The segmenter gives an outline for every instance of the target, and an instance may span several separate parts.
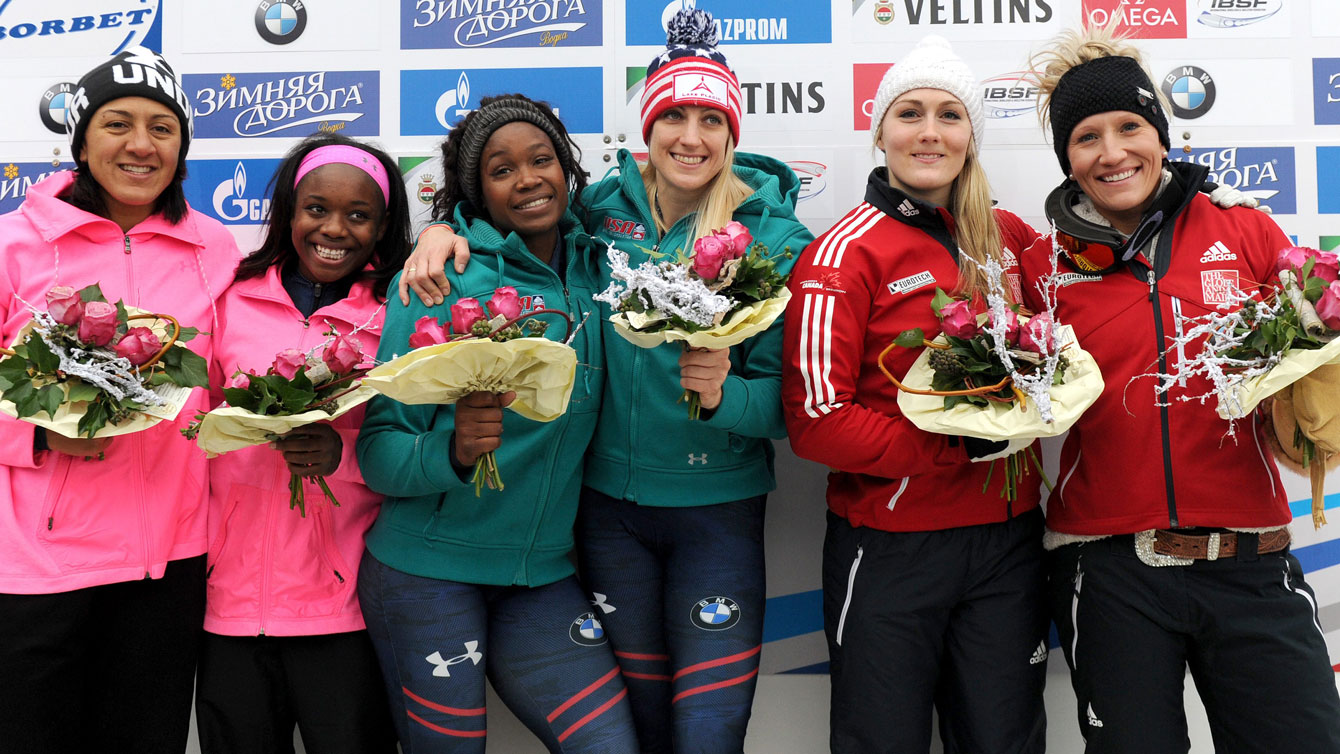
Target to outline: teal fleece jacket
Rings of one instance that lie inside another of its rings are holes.
[[[473,484],[458,477],[449,456],[454,426],[454,405],[405,405],[381,395],[371,399],[356,447],[368,487],[387,496],[367,539],[368,550],[383,564],[412,575],[477,584],[541,586],[560,580],[575,572],[568,558],[581,483],[582,456],[595,430],[602,388],[602,334],[592,296],[597,290],[596,243],[582,232],[570,212],[562,222],[567,256],[566,286],[555,271],[532,254],[514,232],[503,238],[491,225],[479,219],[465,220],[458,207],[453,227],[468,239],[474,255],[464,275],[447,268],[452,294],[440,305],[427,307],[415,297],[407,308],[391,295],[377,358],[380,363],[410,351],[408,340],[421,316],[432,316],[449,323],[451,303],[471,296],[486,304],[496,287],[515,286],[525,311],[542,308],[566,310],[577,324],[589,317],[572,342],[579,360],[568,411],[553,422],[536,422],[504,409],[502,444],[496,455],[505,490],[487,490],[476,498]],[[566,331],[561,318],[550,314],[546,338],[561,341]]]
[[[786,436],[780,397],[783,322],[780,317],[768,330],[731,349],[731,371],[723,386],[723,399],[717,409],[692,422],[682,401],[678,361],[683,348],[670,343],[643,350],[619,336],[607,319],[613,314],[608,304],[601,304],[607,378],[596,438],[587,457],[584,483],[606,495],[651,506],[682,507],[721,503],[764,494],[775,488],[772,439]],[[672,253],[685,247],[695,214],[680,219],[659,240],[637,163],[626,149],[619,151],[619,169],[588,188],[582,197],[588,211],[588,229],[600,239],[629,254],[632,267],[648,259],[648,249]],[[787,165],[771,157],[736,152],[734,172],[754,190],[733,215],[777,258],[779,269],[786,274],[814,235],[794,216],[800,181]],[[611,282],[608,262],[601,253],[602,288]]]

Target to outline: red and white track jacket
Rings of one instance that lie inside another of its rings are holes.
[[[999,463],[985,492],[989,463],[971,463],[958,437],[923,432],[902,416],[896,400],[898,391],[877,366],[878,355],[901,331],[920,326],[929,336],[940,330],[931,302],[936,287],[954,290],[959,275],[951,218],[945,210],[911,198],[888,186],[884,167],[871,172],[864,201],[806,248],[793,270],[789,285],[793,296],[785,323],[782,395],[791,444],[796,454],[831,467],[826,496],[830,509],[853,524],[889,531],[926,531],[1002,521],[1038,506],[1038,476],[1022,479],[1017,500],[1010,504],[1000,495],[1005,476]],[[1006,247],[1006,273],[1018,296],[1018,255],[1039,236],[1015,215],[995,210]],[[896,348],[886,358],[885,365],[899,378],[907,372],[921,349]]]
[[[1247,208],[1221,209],[1195,190],[1204,180],[1204,168],[1173,162],[1174,180],[1160,200],[1168,217],[1158,238],[1152,270],[1141,254],[1127,268],[1102,276],[1068,273],[1059,293],[1057,320],[1073,327],[1079,342],[1098,362],[1106,385],[1103,394],[1067,433],[1056,487],[1048,502],[1047,527],[1066,534],[1108,535],[1179,526],[1256,528],[1282,526],[1292,518],[1275,463],[1260,435],[1270,428],[1255,415],[1241,421],[1235,440],[1227,436],[1229,424],[1215,413],[1215,401],[1182,401],[1179,397],[1206,395],[1211,387],[1202,377],[1175,387],[1157,407],[1154,378],[1137,376],[1169,371],[1190,349],[1173,349],[1160,359],[1179,325],[1177,314],[1192,317],[1208,313],[1225,301],[1229,286],[1250,290],[1271,279],[1278,250],[1292,244],[1267,215]],[[1022,257],[1026,302],[1037,307],[1034,279],[1050,270],[1049,249],[1041,244]]]

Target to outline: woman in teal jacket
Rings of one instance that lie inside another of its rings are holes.
[[[359,596],[391,700],[404,752],[484,752],[485,675],[511,710],[553,751],[620,754],[636,750],[626,691],[598,620],[574,576],[569,556],[579,495],[582,456],[594,432],[601,393],[601,327],[580,327],[571,342],[579,360],[568,412],[545,424],[503,410],[512,397],[475,392],[453,405],[405,405],[381,396],[370,403],[356,450],[369,487],[388,496],[370,533],[359,577]],[[489,301],[500,287],[515,287],[523,311],[561,308],[577,322],[598,316],[591,298],[598,285],[594,247],[568,208],[569,191],[585,185],[576,147],[550,108],[516,95],[486,99],[442,144],[448,183],[435,202],[435,215],[449,218],[476,251],[476,264],[452,279],[453,296],[435,306],[390,302],[377,360],[386,361],[410,350],[409,340],[422,316],[450,322],[450,305],[463,296]],[[487,451],[494,451],[507,487],[477,496],[469,479],[472,465]],[[552,320],[545,337],[561,341],[565,328]]]
[[[766,332],[728,350],[639,349],[604,327],[606,385],[595,441],[587,454],[577,537],[583,582],[591,591],[627,683],[642,752],[741,752],[758,672],[765,599],[763,517],[765,495],[775,487],[771,439],[785,436],[780,399],[781,320]],[[694,241],[736,219],[776,256],[783,273],[793,264],[783,252],[799,253],[814,237],[793,215],[799,184],[792,170],[772,158],[735,152],[741,111],[738,81],[718,49],[710,16],[703,11],[681,11],[670,23],[670,46],[649,65],[642,103],[643,136],[649,148],[648,165],[640,168],[626,150],[619,153],[619,169],[581,194],[587,229],[629,255],[633,266],[657,254],[691,249]],[[442,230],[433,229],[407,266],[400,290],[412,287],[424,300],[440,300],[447,282],[442,263],[450,246],[461,270],[465,249]],[[692,421],[678,398],[686,388],[701,393],[703,412]],[[609,283],[609,267],[602,263],[602,283]]]

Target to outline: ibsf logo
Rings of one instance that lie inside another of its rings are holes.
[[[1256,199],[1270,208],[1274,214],[1293,214],[1297,212],[1294,152],[1292,148],[1256,147],[1194,148],[1190,153],[1176,152],[1170,154],[1170,159],[1203,165],[1210,169],[1209,180],[1238,190]]]
[[[47,88],[42,95],[39,104],[39,115],[42,123],[50,131],[57,134],[66,134],[65,126],[67,110],[76,85],[70,82],[60,82]]]
[[[443,128],[449,130],[461,119],[468,115],[471,111],[468,107],[470,91],[470,82],[466,73],[462,71],[454,88],[446,90],[438,97],[434,107],[434,112],[438,122]]]
[[[254,16],[255,27],[258,33],[265,41],[275,45],[286,45],[298,39],[304,31],[307,24],[307,11],[302,0],[261,0],[256,9]]]
[[[190,171],[183,188],[188,201],[194,207],[201,209],[228,225],[259,225],[265,222],[270,210],[271,202],[265,191],[267,184],[279,165],[279,159],[258,159],[254,160],[193,160],[189,162]]]
[[[1199,12],[1196,21],[1202,25],[1218,28],[1233,28],[1259,23],[1277,14],[1283,7],[1283,0],[1199,0],[1197,4]]]
[[[288,137],[316,132],[342,132],[348,135],[376,135],[379,131],[378,99],[379,73],[375,71],[323,71],[315,72],[228,74],[195,74],[185,76],[183,87],[195,93],[196,137]]]
[[[40,163],[6,163],[0,173],[0,215],[18,208],[25,198],[28,190],[32,185],[63,169],[69,169],[70,165],[53,165],[49,162]]]
[[[509,0],[402,0],[402,47],[408,49],[501,47],[598,46],[602,41],[602,0]]]
[[[988,119],[1007,119],[1036,112],[1038,89],[1032,72],[1018,71],[997,75],[981,82],[984,108]]]
[[[611,234],[635,240],[644,240],[646,236],[646,229],[644,224],[630,219],[626,220],[622,220],[612,217],[607,217],[604,222],[605,230]]]
[[[569,631],[570,639],[575,643],[582,646],[597,646],[605,643],[606,639],[602,624],[593,613],[588,612],[579,616],[570,624]]]
[[[738,623],[740,616],[740,609],[738,603],[727,597],[717,596],[702,600],[695,604],[691,610],[690,617],[691,623],[702,630],[717,631],[729,629]]]
[[[1178,66],[1162,78],[1161,89],[1172,104],[1174,115],[1182,119],[1197,119],[1208,113],[1216,100],[1216,87],[1213,79],[1208,72],[1194,65]]]
[[[1186,38],[1186,3],[1182,0],[1083,0],[1082,6],[1085,22],[1092,27],[1104,28],[1116,17],[1118,32],[1141,38]]]
[[[796,160],[798,161],[788,161],[787,165],[795,172],[801,184],[799,193],[798,202],[803,202],[816,197],[823,193],[827,187],[826,174],[828,166],[820,162]]]

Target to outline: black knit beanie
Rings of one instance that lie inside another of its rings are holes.
[[[1128,111],[1141,116],[1157,130],[1160,141],[1165,148],[1170,148],[1168,120],[1158,102],[1153,84],[1135,59],[1123,56],[1105,56],[1074,66],[1062,76],[1052,95],[1049,106],[1054,148],[1063,172],[1069,176],[1071,168],[1067,153],[1071,132],[1083,119],[1096,114],[1113,111]]]
[[[546,108],[544,104],[512,97],[499,97],[481,105],[460,127],[465,130],[461,135],[457,168],[460,183],[465,196],[475,208],[480,209],[484,207],[478,176],[480,158],[484,147],[491,135],[500,128],[510,123],[520,121],[532,124],[547,134],[552,142],[560,164],[565,166],[571,163],[571,155],[567,140],[556,129],[551,119],[541,108]]]
[[[184,160],[193,131],[191,102],[171,67],[162,56],[143,46],[134,46],[126,50],[86,73],[79,81],[67,110],[66,129],[70,139],[72,157],[78,162],[90,118],[105,102],[124,97],[142,97],[162,103],[174,112],[181,124],[181,145],[178,157],[179,161]]]

